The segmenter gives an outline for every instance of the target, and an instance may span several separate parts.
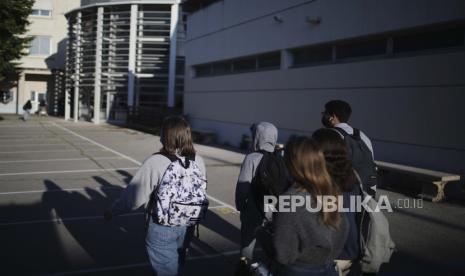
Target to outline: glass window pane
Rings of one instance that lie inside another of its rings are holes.
[[[32,41],[30,42],[29,53],[29,54],[34,55],[40,54],[39,53],[39,39],[38,37],[34,37]]]
[[[49,55],[50,53],[50,38],[48,37],[41,37],[40,40],[40,54],[45,55]]]
[[[256,58],[249,58],[245,59],[235,60],[233,63],[234,72],[242,72],[254,70],[256,69]]]
[[[230,73],[231,71],[231,65],[229,61],[228,62],[224,62],[214,63],[212,66],[212,73],[215,74],[223,74]]]
[[[33,9],[31,15],[35,15],[36,16],[40,14],[40,11],[36,9]]]
[[[315,64],[327,62],[332,62],[332,45],[326,45],[324,46],[318,46],[305,48],[297,49],[293,51],[294,57],[294,65],[298,66]]]
[[[44,16],[50,16],[51,12],[50,10],[41,10],[41,15]]]
[[[207,65],[203,65],[195,66],[195,73],[196,77],[199,77],[211,75],[211,65],[209,64],[205,64]]]
[[[45,93],[39,93],[38,96],[38,100],[39,102],[44,101],[45,101]]]
[[[342,59],[360,57],[377,56],[386,54],[387,44],[387,40],[383,38],[379,39],[375,39],[364,41],[360,41],[352,42],[344,44],[337,45],[336,52],[336,59]]]
[[[30,94],[30,99],[31,101],[35,101],[35,95],[36,95],[35,91],[31,91]]]
[[[279,68],[281,64],[281,57],[280,52],[275,52],[277,53],[272,53],[264,55],[259,56],[258,59],[258,68]]]
[[[394,53],[416,51],[453,47],[459,47],[464,45],[464,28],[458,28],[456,29],[442,30],[424,33],[416,34],[412,34],[394,37]]]

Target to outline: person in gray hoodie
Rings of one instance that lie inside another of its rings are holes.
[[[253,253],[256,242],[255,232],[264,222],[264,215],[255,200],[252,191],[252,183],[257,173],[257,169],[265,153],[274,153],[278,137],[278,130],[273,124],[266,122],[261,122],[251,127],[253,145],[252,152],[246,155],[241,167],[236,188],[235,201],[237,210],[240,211],[241,227],[241,266],[247,266],[253,258]]]
[[[171,162],[169,156],[175,156],[184,162],[187,159],[194,161],[206,179],[206,171],[204,161],[196,152],[193,146],[190,127],[187,121],[181,117],[167,117],[163,123],[161,135],[161,142],[163,147],[159,153],[151,156],[145,160],[119,198],[113,204],[111,209],[106,211],[104,215],[106,220],[111,220],[114,215],[118,215],[136,210],[142,206],[146,206],[148,214],[151,214],[151,200],[152,194],[157,188]],[[150,215],[148,218],[148,225],[146,239],[146,249],[152,266],[158,276],[170,276],[179,275],[179,253],[183,253],[183,246],[186,246],[185,240],[186,236],[187,226],[165,226],[157,223],[156,219]]]

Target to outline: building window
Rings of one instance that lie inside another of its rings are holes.
[[[231,73],[231,63],[228,61],[224,62],[220,62],[214,63],[212,65],[212,74],[217,75],[226,74]]]
[[[49,17],[51,16],[51,10],[39,9],[33,9],[31,14],[32,16]]]
[[[202,77],[211,75],[211,64],[204,64],[206,65],[201,65],[195,66],[195,76],[198,77]]]
[[[261,55],[257,57],[257,63],[258,69],[279,69],[281,65],[281,53],[279,52],[275,52],[273,53]]]
[[[427,32],[394,36],[393,43],[393,47],[394,53],[412,52],[415,51],[431,50],[445,48],[459,47],[464,46],[464,38],[465,30],[462,26],[462,28],[458,28],[443,30],[438,30]]]
[[[373,39],[362,41],[356,41],[348,43],[340,44],[336,46],[336,59],[338,60],[345,59],[373,57],[381,56],[386,54],[387,50],[387,38],[381,38],[379,39]]]
[[[32,55],[50,55],[50,37],[42,36],[35,36],[31,42],[30,45],[29,50],[29,54]]]
[[[263,54],[253,56],[245,57],[206,64],[194,66],[195,72],[195,77],[202,77],[216,75],[222,75],[227,74],[238,73],[253,72],[263,70],[279,69],[281,62],[281,55],[279,51],[271,53]]]
[[[249,58],[234,60],[233,63],[233,71],[234,73],[238,73],[252,71],[256,69],[256,60],[253,56]]]
[[[302,66],[318,64],[324,63],[328,63],[332,62],[332,45],[324,45],[322,46],[315,46],[296,49],[291,51],[293,55],[294,59],[294,66]]]

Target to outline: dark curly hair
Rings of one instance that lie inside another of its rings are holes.
[[[333,180],[339,187],[342,192],[347,192],[352,190],[357,182],[357,179],[350,161],[347,155],[346,146],[344,141],[340,134],[335,130],[326,128],[322,128],[313,133],[312,137],[318,144],[324,154],[326,162],[326,167]]]

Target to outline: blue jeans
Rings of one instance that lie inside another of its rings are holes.
[[[172,276],[179,275],[179,258],[178,249],[183,247],[183,245],[187,227],[172,227],[160,225],[151,220],[148,227],[146,239],[146,247],[150,262],[153,268],[156,272],[158,276]]]

